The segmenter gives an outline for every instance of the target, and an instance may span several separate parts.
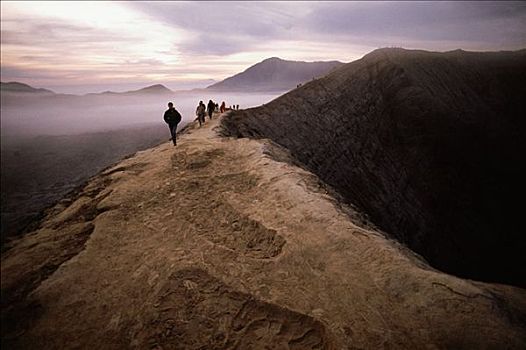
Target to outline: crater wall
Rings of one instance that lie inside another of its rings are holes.
[[[474,53],[459,50],[443,53],[397,49],[379,49],[321,78],[292,91],[261,107],[234,112],[223,119],[224,135],[238,137],[268,138],[289,149],[298,160],[341,194],[349,202],[363,210],[377,226],[427,259],[431,265],[446,272],[467,278],[525,286],[524,225],[521,216],[522,198],[519,193],[525,178],[524,165],[525,135],[526,51]]]

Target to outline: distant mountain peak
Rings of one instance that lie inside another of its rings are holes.
[[[169,92],[171,93],[172,91],[163,85],[161,84],[156,84],[143,88],[132,92],[153,92],[157,93],[161,92],[161,93],[165,92]]]
[[[259,63],[261,63],[271,61],[287,61],[278,57],[271,57],[266,59],[265,59]]]
[[[244,71],[215,84],[209,86],[208,89],[226,91],[277,91],[286,91],[295,88],[297,85],[325,75],[344,63],[337,61],[323,61],[315,62],[293,61],[285,60],[278,57],[270,57],[248,68]]]
[[[169,90],[168,88],[161,84],[153,84],[155,85],[151,85],[144,88],[142,89],[158,89]]]

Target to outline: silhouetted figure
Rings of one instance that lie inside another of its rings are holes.
[[[239,110],[239,104],[236,105],[236,110]]]
[[[207,110],[209,118],[210,119],[212,119],[212,115],[214,111],[215,107],[215,103],[211,100],[210,99],[207,106]]]
[[[171,139],[173,142],[174,147],[176,144],[176,134],[178,123],[181,121],[182,117],[180,113],[173,107],[173,103],[169,101],[168,105],[169,109],[165,111],[164,116],[164,121],[168,124],[170,131],[171,135]]]
[[[205,121],[206,112],[206,108],[203,102],[204,101],[200,101],[198,107],[197,105],[196,112],[197,118],[199,122],[200,128]]]
[[[215,112],[219,112],[219,107],[218,103],[215,103]]]
[[[226,109],[226,106],[224,101],[223,101],[220,107],[220,113],[224,113]]]

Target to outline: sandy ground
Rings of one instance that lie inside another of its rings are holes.
[[[11,348],[66,349],[381,349],[525,349],[526,291],[518,288],[480,283],[453,277],[431,269],[425,262],[372,228],[354,223],[352,209],[341,206],[320,184],[315,176],[287,162],[288,154],[265,140],[232,139],[219,137],[217,117],[202,128],[191,126],[174,147],[169,143],[138,153],[93,178],[77,197],[60,202],[42,222],[39,229],[12,243],[10,249],[2,255],[2,345]]]

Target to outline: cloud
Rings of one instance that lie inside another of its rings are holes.
[[[198,33],[194,39],[183,42],[177,47],[182,53],[202,55],[223,56],[253,50],[255,43],[249,38],[232,35],[226,36],[219,33],[206,33],[208,34]]]
[[[150,16],[155,21],[161,21],[167,25],[179,27],[189,31],[201,33],[232,34],[263,38],[274,37],[281,27],[286,26],[289,18],[286,13],[276,11],[272,7],[280,6],[272,3],[242,2],[211,2],[202,1],[198,2],[133,2],[126,4],[130,7]]]
[[[371,3],[322,3],[305,18],[305,27],[316,36],[333,36],[340,39],[347,37],[363,42],[367,41],[388,46],[392,42],[427,44],[429,49],[434,45],[442,46],[447,42],[481,46],[486,50],[500,49],[503,45],[513,49],[526,46],[526,4],[518,2],[482,2],[478,3],[464,2],[373,2]]]
[[[17,21],[16,26],[10,24],[5,26],[13,29],[8,29],[2,30],[2,44],[31,45],[35,45],[42,46],[59,44],[92,43],[110,42],[125,44],[141,38],[136,35],[123,35],[107,29],[63,23],[53,19],[40,19],[31,21]]]
[[[116,3],[78,3],[80,7],[72,7],[71,3],[62,4],[20,3],[2,3],[2,79],[19,80],[30,82],[52,81],[52,77],[57,80],[75,80],[82,84],[88,84],[96,80],[127,79],[141,79],[145,81],[165,77],[167,73],[166,67],[173,66],[180,62],[175,44],[184,38],[183,32],[154,23],[150,23],[139,14],[127,11],[125,7],[115,7]]]
[[[149,16],[154,21],[158,21],[170,26],[185,30],[192,35],[179,46],[182,52],[191,54],[200,53],[215,55],[228,55],[250,50],[262,42],[283,38],[285,32],[291,29],[296,10],[288,4],[270,2],[266,3],[250,2],[155,2],[151,3],[133,2],[128,4],[128,6]]]

